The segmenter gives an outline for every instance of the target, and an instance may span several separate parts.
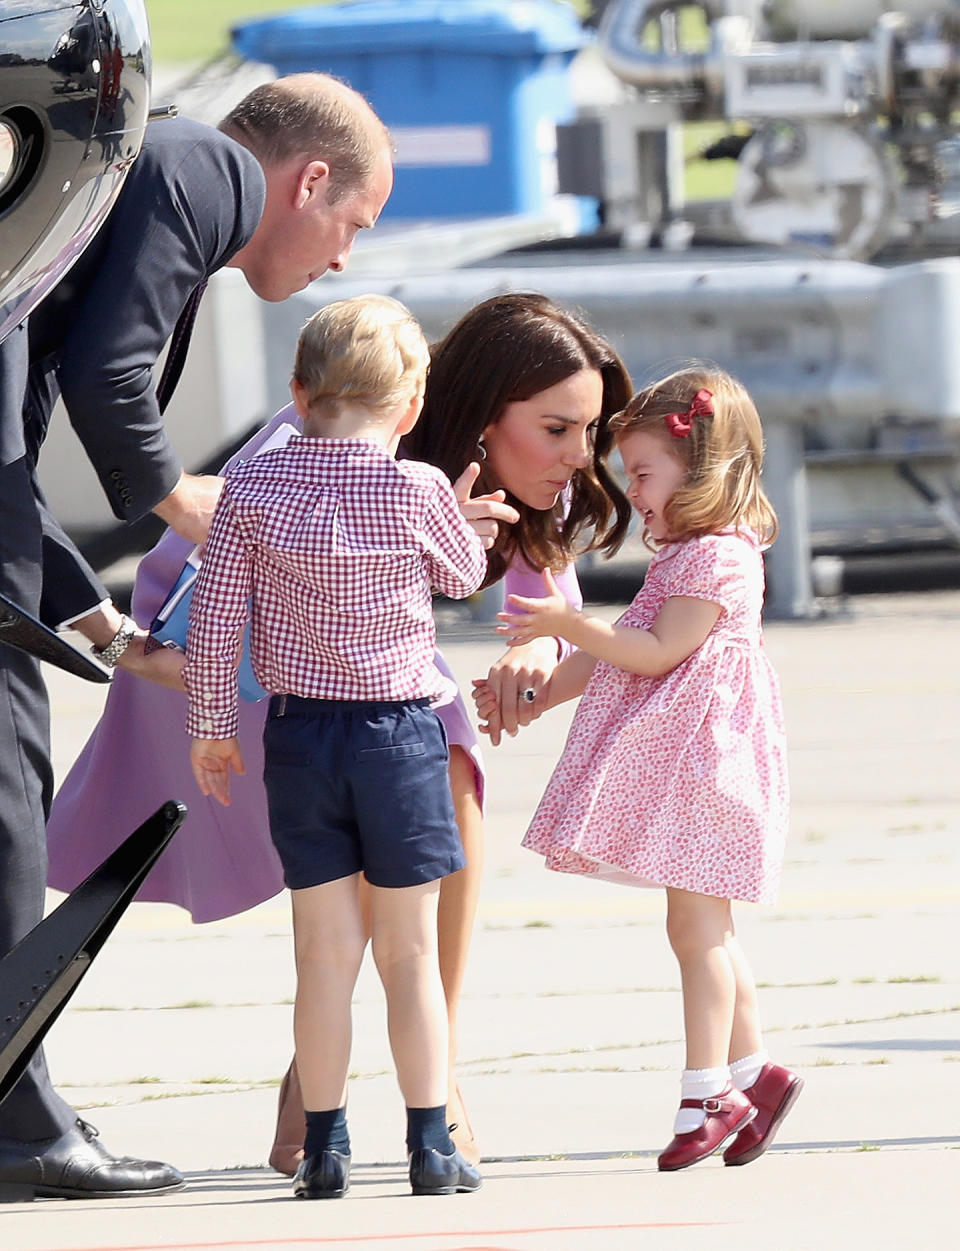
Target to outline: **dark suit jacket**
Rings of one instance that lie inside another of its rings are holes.
[[[117,518],[131,522],[146,514],[174,488],[182,467],[165,433],[155,394],[154,366],[193,290],[229,261],[251,238],[263,211],[266,184],[259,162],[245,149],[211,127],[184,118],[151,122],[142,147],[107,221],[78,262],[29,318],[29,371],[22,413],[13,412],[9,386],[0,389],[0,453],[5,464],[25,453],[35,466],[58,392]],[[49,514],[44,521],[44,587],[50,619],[64,620],[94,604],[78,588],[50,600],[50,593],[81,570],[81,582],[89,583],[89,572]]]

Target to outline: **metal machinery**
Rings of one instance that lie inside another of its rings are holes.
[[[805,247],[822,256],[865,259],[892,241],[934,246],[960,241],[960,129],[954,116],[960,105],[960,3],[952,0],[756,0],[613,0],[605,6],[597,39],[606,64],[627,87],[620,104],[587,112],[561,136],[562,189],[598,196],[605,227],[642,242],[646,231],[664,232],[684,217],[679,123],[692,120],[722,119],[743,124],[748,133],[726,143],[726,153],[739,156],[735,191],[729,211],[735,235],[745,242]],[[691,26],[706,38],[702,47],[691,48]],[[706,22],[688,20],[695,8]]]
[[[149,109],[151,64],[149,35],[143,0],[0,0],[0,341],[25,318],[74,262],[106,217],[129,166],[140,150]]]

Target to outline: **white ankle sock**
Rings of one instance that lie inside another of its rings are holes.
[[[743,1092],[755,1083],[762,1069],[770,1060],[769,1054],[764,1049],[730,1063],[730,1075],[735,1086]]]
[[[730,1069],[726,1066],[683,1071],[681,1078],[681,1099],[695,1099],[702,1100],[721,1093],[730,1082]],[[679,1108],[674,1122],[674,1134],[689,1133],[701,1127],[707,1116],[701,1108]]]

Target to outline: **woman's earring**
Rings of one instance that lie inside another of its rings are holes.
[[[485,461],[487,458],[487,450],[484,443],[483,434],[478,438],[477,447],[477,453],[479,461]]]

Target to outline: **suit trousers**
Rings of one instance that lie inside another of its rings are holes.
[[[52,796],[53,778],[50,756],[48,699],[38,660],[0,642],[0,954],[5,954],[42,919],[47,875],[45,824]],[[32,482],[32,468],[25,457],[0,467],[0,591],[32,614],[38,615],[42,585],[42,521]],[[53,1091],[42,1050],[35,1055],[20,1081],[0,1105],[0,1140],[31,1142],[59,1137],[76,1122],[76,1113]],[[0,347],[0,370],[10,382],[10,370],[22,368],[26,334],[14,332]],[[9,408],[0,414],[0,421],[15,419]]]

